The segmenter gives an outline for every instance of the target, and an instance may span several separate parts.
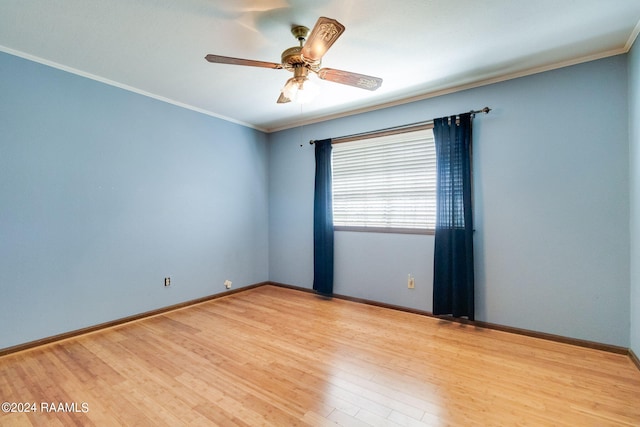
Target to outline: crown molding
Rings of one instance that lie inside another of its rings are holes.
[[[144,96],[182,108],[186,109],[219,119],[246,127],[255,129],[267,133],[266,129],[228,117],[165,97],[149,92],[112,80],[90,73],[86,72],[33,55],[0,45],[0,51],[21,58],[89,79],[111,86]]]
[[[266,133],[273,133],[289,129],[313,124],[378,110],[406,104],[453,93],[489,85],[567,67],[605,58],[627,53],[631,47],[625,47],[556,63],[532,68],[487,79],[483,79],[460,85],[453,86],[405,98],[401,98],[387,102],[345,112],[326,115],[296,122],[291,124],[278,127],[268,128]],[[640,32],[640,22],[636,29]]]
[[[626,52],[630,51],[637,38],[637,37],[640,32],[640,19],[638,22],[631,33],[624,47],[625,51]]]

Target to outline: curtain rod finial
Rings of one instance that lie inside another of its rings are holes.
[[[309,143],[310,145],[314,145],[315,141],[316,140],[310,140]]]
[[[471,117],[475,116],[475,114],[483,113],[488,114],[492,109],[487,106],[485,106],[485,107],[479,110],[471,110],[469,113],[473,116]]]

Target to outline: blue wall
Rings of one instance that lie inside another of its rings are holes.
[[[630,177],[631,209],[630,213],[631,225],[631,296],[630,300],[631,308],[631,331],[630,346],[636,355],[640,357],[640,44],[637,39],[629,55],[629,118],[630,140]]]
[[[307,141],[424,120],[490,105],[494,110],[474,121],[477,285],[477,318],[490,322],[633,348],[640,355],[640,268],[638,264],[640,195],[638,116],[640,97],[638,47],[632,53],[408,104],[274,133],[270,135],[167,104],[2,53],[0,55],[0,349],[223,291],[222,281],[230,278],[236,287],[269,280],[312,288],[313,147]],[[431,311],[433,236],[338,232],[336,236],[336,293]],[[406,289],[407,273],[416,277],[416,290]],[[163,288],[163,277],[172,277],[172,287]]]
[[[0,53],[0,304],[0,349],[223,291],[225,278],[239,287],[268,280],[268,159],[267,136],[260,132],[174,106],[2,53]],[[170,276],[173,284],[167,289],[163,285],[164,276]]]
[[[474,158],[477,284],[477,318],[488,322],[622,346],[629,346],[629,270],[629,151],[627,89],[627,56],[621,55],[422,101],[270,134],[270,280],[311,288],[312,284],[312,206],[314,154],[307,141],[419,121],[490,105],[494,110],[487,116],[478,116],[474,122]],[[431,311],[433,236],[337,232],[336,237],[335,293]],[[415,275],[416,290],[407,290],[407,274]]]

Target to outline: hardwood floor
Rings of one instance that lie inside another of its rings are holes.
[[[478,426],[495,425],[640,426],[640,373],[627,356],[454,323],[404,312],[337,299],[327,300],[309,293],[272,286],[262,286],[247,291],[142,320],[0,358],[0,400],[19,412],[0,413],[1,426],[108,426],[112,425],[159,426],[199,425],[244,426],[342,425],[349,426]]]

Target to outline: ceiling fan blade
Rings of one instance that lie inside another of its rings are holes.
[[[277,103],[287,103],[292,101],[288,98],[282,93],[280,93],[280,95],[277,101]]]
[[[352,86],[372,91],[378,89],[382,83],[382,79],[380,78],[361,74],[345,71],[328,68],[322,68],[317,73],[319,78],[325,80]]]
[[[304,59],[310,62],[318,62],[332,45],[345,30],[345,27],[336,20],[324,17],[320,17],[308,37],[301,51],[301,53]]]
[[[251,66],[267,68],[276,69],[283,69],[282,65],[278,63],[252,60],[244,59],[222,56],[218,55],[209,54],[205,56],[206,60],[212,63],[217,63],[237,65]]]

